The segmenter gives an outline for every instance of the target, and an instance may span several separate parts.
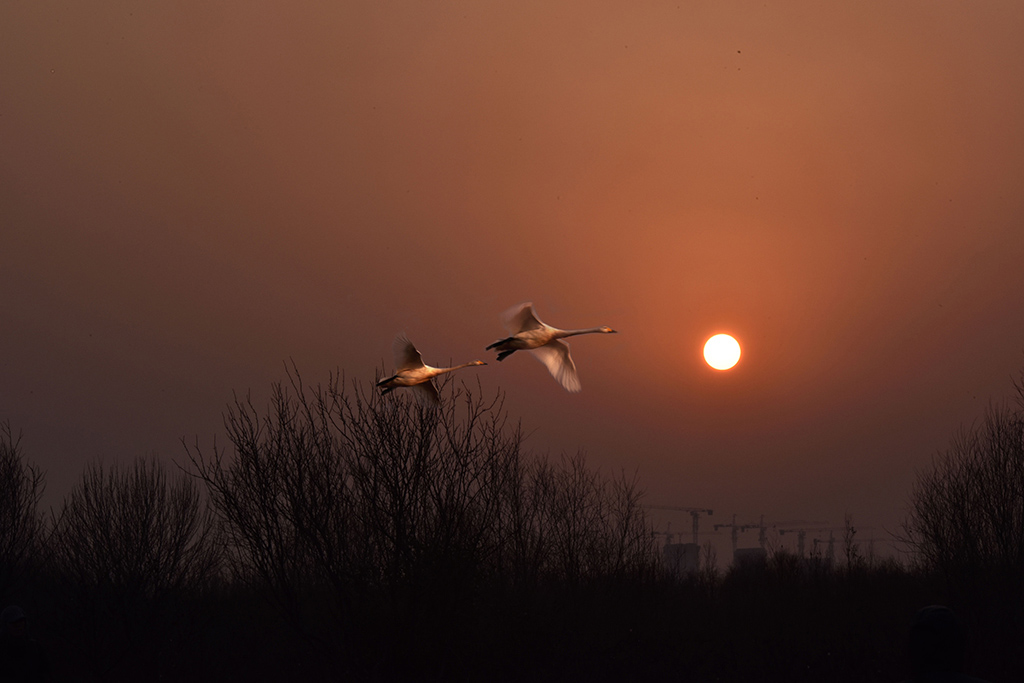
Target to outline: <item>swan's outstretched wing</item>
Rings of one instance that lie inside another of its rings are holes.
[[[542,328],[545,325],[537,318],[531,302],[526,302],[507,309],[501,316],[502,324],[510,334],[514,334],[525,331]]]
[[[432,382],[428,381],[409,387],[412,391],[415,398],[420,405],[424,407],[433,407],[439,405],[440,402],[438,393]]]
[[[393,350],[396,372],[404,370],[419,368],[424,366],[421,355],[404,333],[397,335],[393,343]]]
[[[574,363],[569,352],[569,345],[561,340],[556,339],[543,346],[531,350],[535,357],[545,365],[556,380],[569,392],[577,392],[581,390],[581,386]]]

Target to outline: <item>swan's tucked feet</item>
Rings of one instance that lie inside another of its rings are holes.
[[[513,337],[507,337],[507,338],[499,340],[487,346],[484,350],[490,350],[497,347],[507,343],[513,340]]]

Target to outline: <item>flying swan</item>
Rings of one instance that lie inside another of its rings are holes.
[[[494,349],[499,352],[496,360],[500,361],[518,350],[528,350],[547,367],[552,376],[569,392],[578,392],[581,388],[575,365],[570,355],[569,345],[561,339],[568,337],[592,333],[617,333],[611,328],[606,326],[573,330],[564,330],[552,327],[539,320],[530,301],[513,307],[504,312],[501,317],[504,326],[511,336],[499,340],[487,346],[486,350]]]
[[[378,382],[376,386],[382,388],[381,395],[385,395],[397,388],[406,387],[412,389],[416,400],[422,405],[439,405],[438,392],[430,380],[436,376],[470,366],[487,365],[483,361],[477,360],[453,367],[445,368],[437,368],[425,364],[419,352],[405,334],[398,334],[392,345],[395,365],[395,374]]]

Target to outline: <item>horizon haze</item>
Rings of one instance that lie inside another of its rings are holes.
[[[323,382],[336,368],[365,385],[392,369],[391,340],[404,331],[432,366],[481,359],[489,365],[456,376],[489,393],[504,390],[509,417],[523,420],[529,450],[555,455],[582,450],[603,473],[637,472],[650,504],[714,509],[702,524],[817,519],[839,527],[847,513],[873,537],[898,528],[915,478],[956,432],[1013,391],[1011,380],[1024,366],[1024,5],[1011,2],[722,2],[324,3],[139,3],[122,0],[93,3],[13,2],[0,6],[0,202],[0,282],[4,319],[0,343],[0,416],[23,434],[23,453],[47,472],[47,503],[55,504],[77,482],[85,464],[148,455],[182,461],[181,439],[209,444],[222,430],[221,415],[236,392],[262,404],[293,361],[307,383]],[[498,364],[484,347],[503,336],[501,311],[531,300],[542,320],[561,329],[609,325],[620,333],[571,338],[583,392],[567,394],[537,362],[519,353]],[[721,331],[738,338],[742,360],[728,372],[710,369],[701,356],[705,339]],[[689,516],[672,519],[673,530],[688,531]]]

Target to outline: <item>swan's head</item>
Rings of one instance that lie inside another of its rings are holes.
[[[480,360],[475,360],[471,362],[470,361],[469,365],[478,366],[486,365],[486,363]]]
[[[598,329],[602,333],[617,333],[617,331],[607,326],[603,326]]]

